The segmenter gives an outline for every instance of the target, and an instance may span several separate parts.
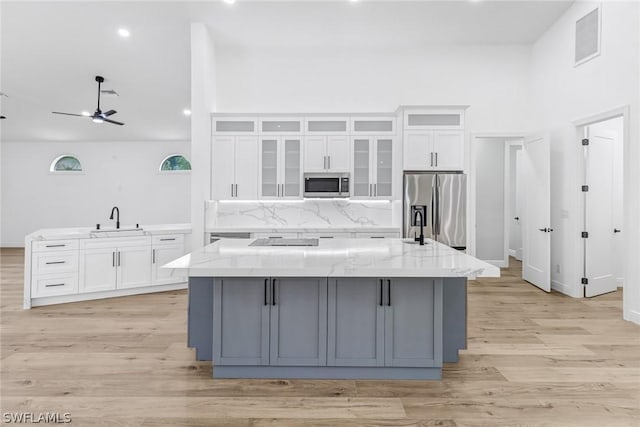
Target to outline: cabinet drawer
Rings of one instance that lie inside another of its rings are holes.
[[[399,238],[401,233],[397,232],[377,232],[379,233],[373,232],[358,232],[354,234],[356,238]]]
[[[42,252],[34,254],[32,260],[32,274],[36,275],[40,274],[59,273],[68,273],[77,271],[78,265],[78,251],[55,251],[53,252]]]
[[[316,232],[314,233],[301,233],[301,238],[316,238],[323,239],[344,238],[350,238],[352,233],[346,232]]]
[[[72,273],[64,274],[40,275],[32,277],[32,289],[33,297],[41,297],[74,294],[78,292],[78,275],[76,271]]]
[[[32,252],[55,251],[60,251],[77,250],[79,246],[79,240],[48,240],[46,241],[38,241],[32,243]]]
[[[182,244],[184,241],[184,234],[173,234],[169,235],[152,235],[152,245],[157,246],[157,245],[176,244]]]
[[[295,232],[260,232],[258,233],[253,233],[253,238],[297,238],[299,233]]]

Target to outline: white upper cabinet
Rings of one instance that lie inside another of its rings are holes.
[[[382,135],[395,135],[396,131],[396,120],[395,116],[364,116],[362,117],[352,117],[351,122],[351,134]]]
[[[318,136],[314,135],[310,136],[308,134],[305,138],[305,146],[304,150],[305,154],[304,172],[348,172],[350,169],[350,145],[348,136],[338,135]]]
[[[464,131],[405,131],[404,136],[404,147],[403,151],[404,165],[404,170],[421,171],[437,170],[444,171],[459,171],[464,170]]]
[[[304,120],[299,117],[264,117],[259,120],[260,133],[263,135],[267,134],[278,135],[299,135],[303,133]]]
[[[348,135],[350,131],[349,127],[350,121],[350,117],[339,116],[331,117],[328,116],[324,117],[310,117],[305,119],[305,134],[310,135]]]
[[[465,112],[464,108],[406,108],[404,112],[404,130],[415,129],[464,129]]]
[[[257,182],[258,176],[258,136],[235,136],[217,135],[213,137],[212,150],[212,178],[211,187],[213,200],[256,200],[258,195]]]
[[[403,157],[404,170],[410,170],[414,171],[425,170],[430,170],[433,166],[433,131],[407,131],[404,134]]]
[[[352,174],[353,188],[352,198],[371,199],[392,199],[393,157],[393,140],[390,136],[371,137],[361,136],[352,138],[353,156],[353,169]]]
[[[465,154],[465,107],[441,107],[437,108],[419,107],[405,107],[403,113],[403,169],[415,171],[463,171]]]
[[[259,177],[260,199],[273,199],[280,198],[297,199],[302,197],[302,137],[292,135],[290,136],[262,136],[260,142]]]
[[[212,119],[212,133],[215,135],[258,135],[258,118],[249,116],[244,117],[238,116],[216,116],[214,115]]]

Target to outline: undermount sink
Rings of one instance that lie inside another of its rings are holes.
[[[274,247],[289,246],[318,246],[320,240],[316,238],[262,238],[261,239],[257,239],[248,246],[270,246]]]
[[[97,237],[132,236],[140,236],[145,234],[143,228],[128,227],[124,228],[114,228],[107,228],[95,229],[91,230],[92,236]]]

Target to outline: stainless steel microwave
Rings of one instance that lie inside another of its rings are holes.
[[[348,173],[304,173],[304,197],[349,197],[350,178]]]

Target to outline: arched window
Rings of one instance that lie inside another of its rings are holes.
[[[82,166],[79,160],[75,156],[66,154],[58,157],[51,163],[50,170],[52,172],[82,172]]]
[[[165,158],[162,162],[160,166],[160,171],[191,171],[191,164],[184,156],[175,154],[177,155],[172,155]]]

